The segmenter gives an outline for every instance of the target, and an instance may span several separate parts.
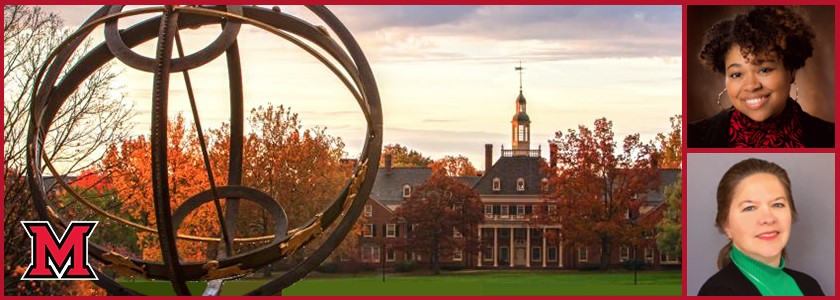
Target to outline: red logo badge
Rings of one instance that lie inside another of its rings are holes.
[[[88,261],[88,240],[98,221],[72,221],[60,239],[55,232],[49,222],[43,221],[20,221],[31,240],[31,262],[20,280],[99,280]]]

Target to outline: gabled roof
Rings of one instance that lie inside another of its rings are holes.
[[[411,167],[407,168],[393,168],[388,173],[385,168],[379,168],[374,185],[371,192],[371,196],[384,205],[389,206],[402,204],[404,200],[402,194],[404,185],[408,184],[412,187],[412,191],[418,186],[425,182],[432,175],[432,169],[425,167]]]
[[[454,179],[458,182],[465,185],[469,186],[470,188],[474,188],[481,178],[481,176],[461,176],[457,177],[451,177]]]
[[[542,172],[541,167],[542,158],[538,157],[518,156],[508,157],[504,156],[499,159],[480,179],[474,188],[479,194],[518,195],[539,195],[540,193],[542,179],[546,177]],[[517,191],[517,179],[523,178],[525,182],[525,191]],[[492,191],[494,177],[500,179],[500,191]]]
[[[649,205],[655,206],[660,203],[664,202],[665,198],[664,194],[664,188],[675,183],[678,177],[681,173],[681,169],[660,169],[660,183],[659,187],[650,192],[647,200]]]

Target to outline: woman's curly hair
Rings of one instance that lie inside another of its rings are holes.
[[[806,59],[812,56],[813,50],[814,29],[804,18],[790,7],[780,6],[756,6],[745,14],[737,14],[734,19],[729,19],[718,22],[706,31],[700,56],[701,61],[705,68],[711,71],[725,74],[725,56],[734,45],[739,45],[741,49],[741,55],[746,58],[752,54],[756,57],[767,54],[777,54],[787,70],[795,70],[804,66]]]

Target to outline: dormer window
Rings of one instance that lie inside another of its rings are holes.
[[[406,184],[406,185],[403,186],[403,197],[407,197],[406,198],[411,196],[411,186]]]
[[[548,180],[547,178],[543,178],[541,181],[541,190],[544,192],[548,192]]]
[[[492,186],[492,190],[495,191],[500,191],[500,179],[498,178],[494,178],[493,181]]]
[[[522,178],[518,178],[517,181],[517,191],[524,191],[525,189],[525,180]]]

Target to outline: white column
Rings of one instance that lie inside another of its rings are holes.
[[[563,266],[563,246],[561,233],[559,231],[559,227],[558,229],[558,235],[559,239],[558,244],[558,255],[559,267],[562,268]]]
[[[484,246],[480,247],[478,254],[478,260],[477,265],[478,267],[482,267],[483,255],[483,247]],[[481,234],[482,228],[483,227],[479,226],[478,231],[478,241],[479,245],[480,245],[482,241]]]
[[[547,266],[546,261],[547,263],[547,252],[546,248],[547,244],[546,233],[546,228],[543,228],[542,233],[542,266],[545,267]]]
[[[526,226],[526,267],[531,267],[530,263],[531,259],[530,257],[531,251],[531,247],[530,230],[530,226]]]
[[[514,229],[512,226],[510,229],[509,227],[510,233],[510,245],[508,253],[509,257],[510,267],[513,267],[514,265]]]
[[[494,243],[493,248],[493,258],[494,262],[493,265],[494,267],[498,267],[498,228],[494,226],[494,235],[493,239]]]

